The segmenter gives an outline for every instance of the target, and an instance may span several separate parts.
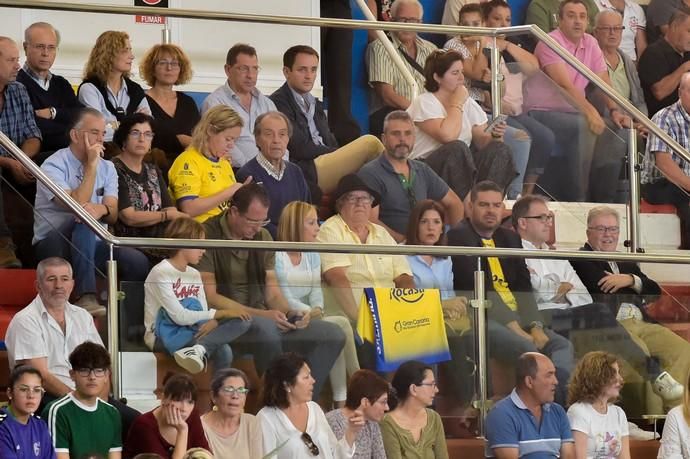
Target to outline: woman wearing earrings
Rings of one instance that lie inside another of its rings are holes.
[[[262,435],[260,426],[256,417],[243,411],[249,391],[247,375],[239,369],[229,368],[217,372],[211,384],[213,409],[201,417],[202,425],[210,447],[215,457],[220,458],[232,457],[243,458],[256,458],[263,457]]]
[[[38,408],[45,391],[42,386],[42,376],[38,370],[28,365],[21,365],[14,368],[11,374],[7,392],[9,403],[7,407],[0,409],[0,458],[11,459],[35,458],[40,459],[55,459],[56,455],[48,429],[46,424],[33,414]]]

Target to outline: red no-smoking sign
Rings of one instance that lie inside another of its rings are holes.
[[[168,0],[134,0],[134,6],[141,6],[156,7],[167,8],[168,6]]]
[[[165,17],[161,16],[143,15],[135,15],[135,22],[143,24],[165,24],[166,22]],[[168,0],[134,0],[134,6],[156,7],[161,8],[168,8]]]

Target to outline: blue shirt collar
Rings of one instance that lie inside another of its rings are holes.
[[[525,404],[521,399],[517,393],[516,389],[514,388],[510,395],[510,398],[514,405],[518,408],[522,410],[528,410],[527,406]],[[542,410],[545,411],[549,411],[551,406],[551,403],[546,403],[542,405]]]

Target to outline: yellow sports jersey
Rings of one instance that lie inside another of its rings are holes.
[[[177,157],[169,171],[168,176],[171,195],[176,203],[188,199],[212,196],[234,184],[236,180],[230,162],[225,158],[215,161],[206,157],[193,147],[190,147]],[[214,208],[195,217],[197,221],[202,222],[223,212],[228,206],[227,200]]]
[[[499,259],[495,257],[487,257],[492,278],[494,289],[499,295],[503,301],[511,310],[516,311],[517,309],[517,302],[509,287],[508,283],[505,278]],[[495,248],[495,244],[493,239],[482,239],[484,247]]]

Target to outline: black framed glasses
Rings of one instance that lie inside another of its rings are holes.
[[[103,368],[79,368],[81,369],[76,369],[75,371],[79,376],[84,377],[88,377],[93,373],[94,376],[98,378],[105,376],[107,369]]]
[[[300,438],[307,447],[310,452],[313,456],[317,456],[321,453],[318,447],[313,440],[310,435],[305,432],[303,432]]]
[[[554,214],[540,214],[542,215],[530,216],[525,216],[521,218],[530,219],[536,219],[543,223],[546,223],[553,222],[554,218]]]

